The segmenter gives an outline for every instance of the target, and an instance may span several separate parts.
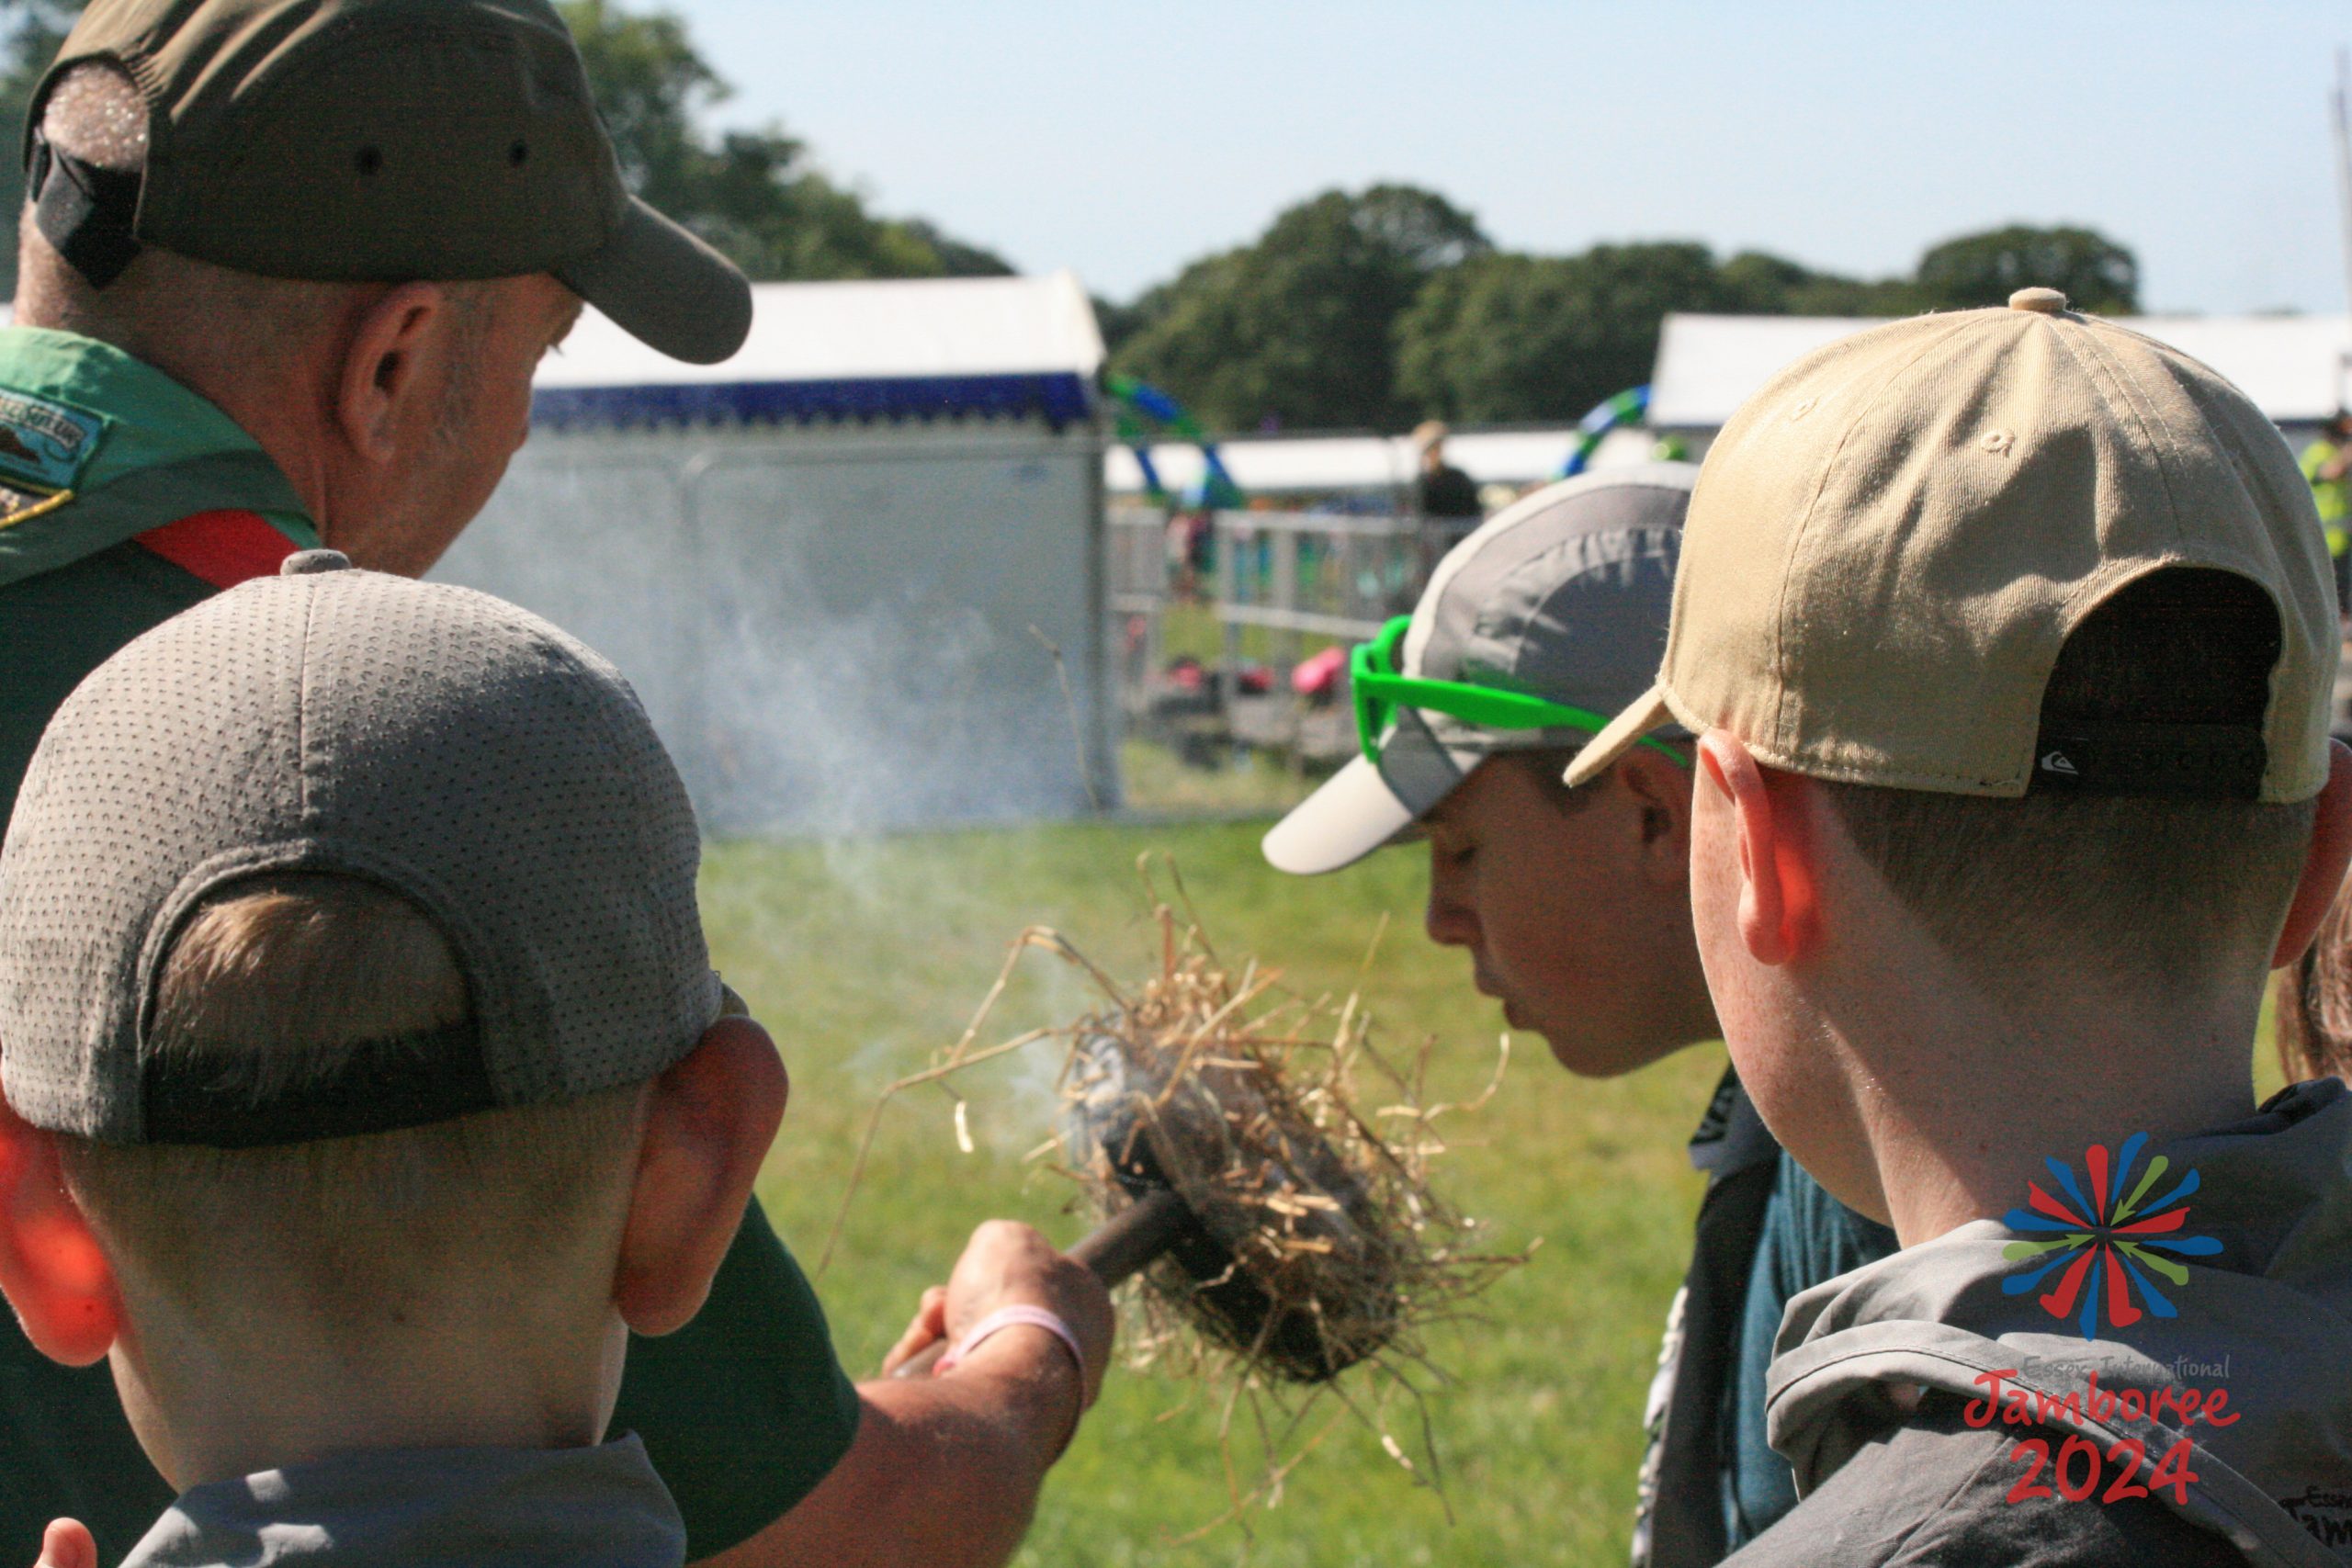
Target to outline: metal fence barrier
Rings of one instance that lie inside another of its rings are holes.
[[[1323,752],[1342,745],[1345,725],[1313,726],[1288,681],[1292,669],[1317,645],[1367,641],[1395,615],[1410,610],[1434,555],[1422,521],[1410,515],[1246,511],[1202,513],[1115,503],[1106,511],[1107,586],[1123,707],[1132,726],[1166,730],[1171,720],[1209,721],[1231,739]],[[1199,669],[1177,668],[1186,653],[1201,660]],[[1172,624],[1188,615],[1192,623],[1171,638]]]

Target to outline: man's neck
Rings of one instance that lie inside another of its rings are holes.
[[[73,333],[110,344],[216,405],[244,431],[284,473],[323,536],[329,525],[332,490],[321,432],[327,414],[320,393],[309,378],[290,369],[284,376],[257,376],[249,363],[232,370],[221,356],[232,345],[218,344],[200,350],[108,322],[46,313],[38,300],[28,300],[15,324]]]

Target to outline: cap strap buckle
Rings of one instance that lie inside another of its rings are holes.
[[[115,282],[144,248],[134,233],[143,175],[105,169],[55,149],[38,127],[33,131],[28,184],[39,231],[93,288],[102,290]]]
[[[1352,649],[1349,663],[1351,689],[1360,745],[1365,760],[1378,765],[1383,741],[1398,705],[1439,712],[1487,728],[1511,730],[1568,728],[1593,734],[1605,728],[1610,720],[1587,709],[1552,702],[1531,694],[1470,683],[1408,677],[1396,673],[1396,649],[1409,630],[1411,615],[1393,617],[1375,638]],[[1689,761],[1662,740],[1648,737],[1640,741],[1686,767]]]

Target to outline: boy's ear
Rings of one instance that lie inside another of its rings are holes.
[[[630,1329],[657,1337],[683,1327],[698,1312],[741,1223],[758,1171],[774,1139],[788,1098],[788,1078],[774,1043],[764,1029],[749,1017],[727,1016],[711,1025],[693,1052],[656,1080],[650,1093],[639,1166],[614,1283],[614,1303]]]
[[[1645,878],[1678,887],[1688,881],[1693,792],[1692,770],[1645,748],[1636,748],[1618,761],[1611,772],[1640,811],[1643,838],[1643,862]]]
[[[2316,803],[2312,840],[2302,874],[2290,906],[2271,962],[2274,968],[2295,963],[2314,940],[2320,925],[2343,887],[2347,863],[2352,862],[2352,751],[2341,740],[2330,740],[2330,775]]]
[[[1819,910],[1818,867],[1804,780],[1792,775],[1769,775],[1740,740],[1721,730],[1711,730],[1699,743],[1700,787],[1721,791],[1734,816],[1739,853],[1741,886],[1737,918],[1743,943],[1758,963],[1776,967],[1790,963],[1812,948],[1817,930]]]
[[[56,1135],[29,1125],[0,1099],[0,1284],[28,1339],[45,1357],[69,1366],[86,1366],[104,1359],[119,1336],[124,1319],[116,1280],[90,1224],[71,1197],[63,1179]]]

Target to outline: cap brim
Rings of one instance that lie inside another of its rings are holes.
[[[555,267],[554,276],[628,333],[664,355],[693,364],[716,365],[740,350],[749,333],[752,311],[751,288],[743,274],[707,243],[633,197],[613,240],[593,255]]]
[[[1317,874],[1344,868],[1386,844],[1416,819],[1417,813],[1396,795],[1374,764],[1357,756],[1266,833],[1261,846],[1267,862],[1276,869],[1296,874]]]
[[[1649,734],[1678,722],[1668,702],[1666,686],[1661,682],[1623,711],[1577,752],[1564,773],[1565,782],[1572,787],[1585,784],[1600,774]]]

